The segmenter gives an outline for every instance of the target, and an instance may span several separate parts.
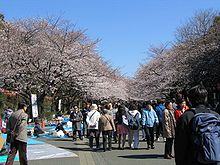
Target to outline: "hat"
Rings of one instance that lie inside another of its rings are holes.
[[[92,109],[90,110],[98,110],[98,106],[96,104],[92,104],[90,108]]]
[[[28,107],[28,105],[24,102],[19,102],[18,105],[18,109],[23,109],[24,107]]]

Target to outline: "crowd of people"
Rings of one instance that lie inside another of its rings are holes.
[[[189,90],[187,98],[182,96],[171,100],[167,99],[162,99],[139,102],[135,101],[127,102],[116,102],[106,101],[99,104],[96,102],[86,102],[80,111],[79,106],[75,106],[71,109],[70,116],[70,120],[72,123],[72,141],[83,140],[84,137],[88,138],[89,146],[92,151],[103,150],[104,152],[112,150],[112,141],[118,144],[118,149],[123,150],[127,147],[130,149],[135,150],[139,149],[139,133],[142,132],[142,137],[145,142],[146,140],[146,150],[155,149],[155,141],[163,140],[165,142],[164,159],[170,159],[175,158],[176,165],[195,165],[204,164],[197,160],[196,150],[192,141],[191,122],[192,118],[198,113],[210,113],[216,116],[218,124],[220,118],[218,113],[207,104],[207,98],[208,94],[206,90],[203,86],[199,85]],[[25,124],[21,125],[23,131],[18,132],[20,135],[16,137],[16,140],[12,142],[11,148],[7,162],[9,164],[13,161],[15,153],[19,150],[26,153],[26,133],[23,128]],[[10,128],[11,131],[19,118],[22,113],[22,123],[27,122],[27,116],[24,114],[26,110],[26,105],[21,104],[19,114],[17,110],[12,116],[18,119],[9,118]],[[60,130],[65,131],[62,126],[62,123],[59,122],[55,130]],[[20,160],[26,162],[26,154],[21,154]],[[211,165],[216,165],[216,160],[208,163]],[[103,146],[100,145],[100,138],[102,137]],[[216,144],[220,144],[218,136]],[[219,125],[217,125],[217,131],[219,131]],[[173,145],[174,147],[174,151],[172,151]],[[220,159],[218,155],[216,159]]]
[[[219,122],[219,114],[215,111],[219,110],[210,107],[208,104],[207,99],[208,94],[206,90],[203,86],[199,85],[189,90],[188,97],[180,97],[177,99],[167,100],[169,99],[159,99],[156,101],[148,101],[140,103],[133,101],[129,103],[115,103],[109,102],[99,105],[92,103],[87,103],[85,107],[81,112],[77,112],[81,114],[76,116],[81,116],[80,119],[75,122],[83,122],[83,135],[89,137],[89,146],[91,150],[100,149],[100,134],[102,134],[103,140],[103,151],[112,150],[112,139],[118,144],[118,148],[123,150],[126,146],[126,140],[127,140],[129,148],[135,150],[139,148],[139,134],[142,130],[143,138],[146,142],[146,148],[147,150],[155,148],[154,142],[162,139],[165,143],[164,158],[169,159],[175,158],[176,164],[179,165],[191,165],[202,164],[196,158],[194,146],[190,140],[191,138],[191,134],[190,121],[195,114],[194,109],[196,109],[198,113],[209,113],[214,114]],[[207,163],[215,165],[216,161]],[[219,132],[219,124],[215,126]],[[216,140],[219,145],[219,136]],[[174,145],[175,152],[171,151]],[[79,138],[82,136],[79,132]],[[95,146],[93,143],[95,138]]]
[[[89,146],[91,150],[100,149],[100,133],[103,138],[103,151],[112,150],[112,141],[118,144],[118,149],[125,149],[126,139],[128,142],[128,148],[136,150],[139,148],[139,142],[140,138],[139,133],[142,132],[142,140],[146,141],[146,148],[147,150],[155,148],[154,142],[159,141],[161,136],[165,142],[165,154],[164,158],[169,159],[173,158],[172,151],[172,145],[175,135],[175,129],[177,116],[180,117],[180,113],[183,113],[184,110],[188,108],[183,101],[178,105],[178,109],[174,109],[172,101],[166,101],[162,99],[158,99],[156,104],[151,101],[144,102],[141,106],[136,102],[132,102],[128,104],[107,102],[102,105],[93,104],[87,103],[86,108],[81,111],[73,111],[70,116],[71,121],[73,121],[73,129],[78,131],[79,139],[82,139],[82,135],[83,135],[89,138]],[[82,134],[81,136],[80,126],[77,130],[77,123],[83,123],[84,127],[82,129]],[[76,139],[76,132],[74,131],[73,141],[77,140]],[[95,149],[93,146],[93,140],[95,137]],[[108,142],[108,148],[107,145],[107,140]]]
[[[184,157],[182,150],[183,149],[190,144],[184,138],[186,135],[183,127],[187,125],[185,122],[189,122],[186,115],[192,113],[191,109],[197,107],[197,109],[201,109],[201,105],[205,109],[211,109],[207,102],[207,91],[202,87],[198,86],[188,94],[190,95],[187,98],[182,96],[176,99],[169,100],[167,99],[159,99],[156,101],[146,101],[141,103],[133,101],[129,103],[118,103],[106,102],[103,104],[98,105],[93,103],[87,103],[81,111],[77,110],[72,112],[71,119],[73,122],[73,128],[78,131],[79,139],[82,139],[82,135],[89,138],[89,146],[92,151],[102,148],[104,152],[107,150],[112,150],[112,141],[118,144],[118,148],[123,150],[126,146],[126,140],[128,143],[128,147],[135,150],[139,148],[139,133],[142,132],[143,140],[146,141],[146,148],[147,150],[155,148],[154,142],[161,140],[165,141],[164,159],[171,159],[175,157],[177,164],[181,164],[186,161],[187,156]],[[103,147],[100,146],[100,134],[103,138]],[[83,123],[83,128],[77,127],[77,122]],[[179,147],[175,147],[175,155],[172,150],[174,143],[175,140],[175,146],[181,146]],[[73,140],[76,141],[76,131],[72,131],[74,132]],[[211,111],[211,112],[218,116],[217,112]],[[183,152],[187,153],[188,149]],[[184,139],[180,141],[179,139]],[[177,154],[181,152],[181,154]],[[95,138],[95,145],[94,141]]]

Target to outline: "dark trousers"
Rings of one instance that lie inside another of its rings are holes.
[[[159,136],[162,135],[163,129],[162,122],[158,122],[160,123],[156,126],[156,138],[157,138],[161,137]]]
[[[146,138],[148,147],[149,145],[153,146],[154,142],[154,127],[146,127],[145,125],[145,129],[144,127]]]
[[[111,151],[112,147],[112,130],[108,131],[102,131],[103,141],[103,146],[104,152],[106,150],[107,146],[107,138],[108,140],[108,147]]]
[[[166,138],[165,147],[165,155],[169,155],[169,157],[172,153],[172,147],[174,139],[175,138]]]
[[[76,140],[77,138],[76,139],[77,135],[76,135],[78,131],[79,140],[80,139],[82,139],[81,130],[73,130],[73,140]]]
[[[96,148],[99,148],[99,131],[95,129],[89,129],[89,144],[90,148],[93,148],[93,140],[95,137],[96,143]]]
[[[27,143],[16,140],[15,141],[11,143],[10,148],[10,150],[8,154],[7,160],[5,165],[13,165],[14,159],[16,155],[17,151],[19,151],[19,157],[20,165],[26,165],[28,164],[27,157]]]
[[[79,139],[82,139],[82,135],[81,130],[77,130],[77,126],[78,125],[74,124],[72,125],[73,139],[74,140],[78,139],[76,137],[78,136],[76,135],[78,132]]]
[[[117,132],[116,131],[114,132],[115,131],[112,132],[115,143],[117,143],[118,139]]]

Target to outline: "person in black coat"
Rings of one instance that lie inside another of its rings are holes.
[[[192,134],[191,130],[191,126],[190,122],[192,118],[193,118],[195,113],[194,114],[193,110],[187,110],[189,111],[185,111],[183,115],[181,115],[177,122],[176,127],[175,140],[174,144],[175,158],[176,165],[203,165],[197,161],[194,156],[195,151],[193,147],[193,143],[191,139],[191,134]],[[201,85],[197,85],[189,90],[188,93],[189,100],[191,103],[193,108],[196,108],[196,112],[199,113],[203,112],[208,113],[212,113],[218,116],[219,116],[216,112],[212,111],[206,106],[207,104],[207,99],[208,93],[206,89]],[[212,163],[208,165],[215,165],[218,163]]]
[[[72,123],[73,139],[73,141],[76,141],[77,138],[76,137],[77,131],[78,133],[78,135],[80,140],[83,140],[81,132],[81,124],[83,120],[83,116],[78,107],[76,106],[74,106],[74,108],[70,115],[70,120]]]

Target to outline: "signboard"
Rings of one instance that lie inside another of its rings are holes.
[[[58,109],[60,112],[61,108],[61,99],[59,99],[58,105]]]
[[[33,118],[37,118],[38,116],[38,112],[37,99],[37,95],[35,94],[31,94],[31,98],[32,110],[32,114]]]

